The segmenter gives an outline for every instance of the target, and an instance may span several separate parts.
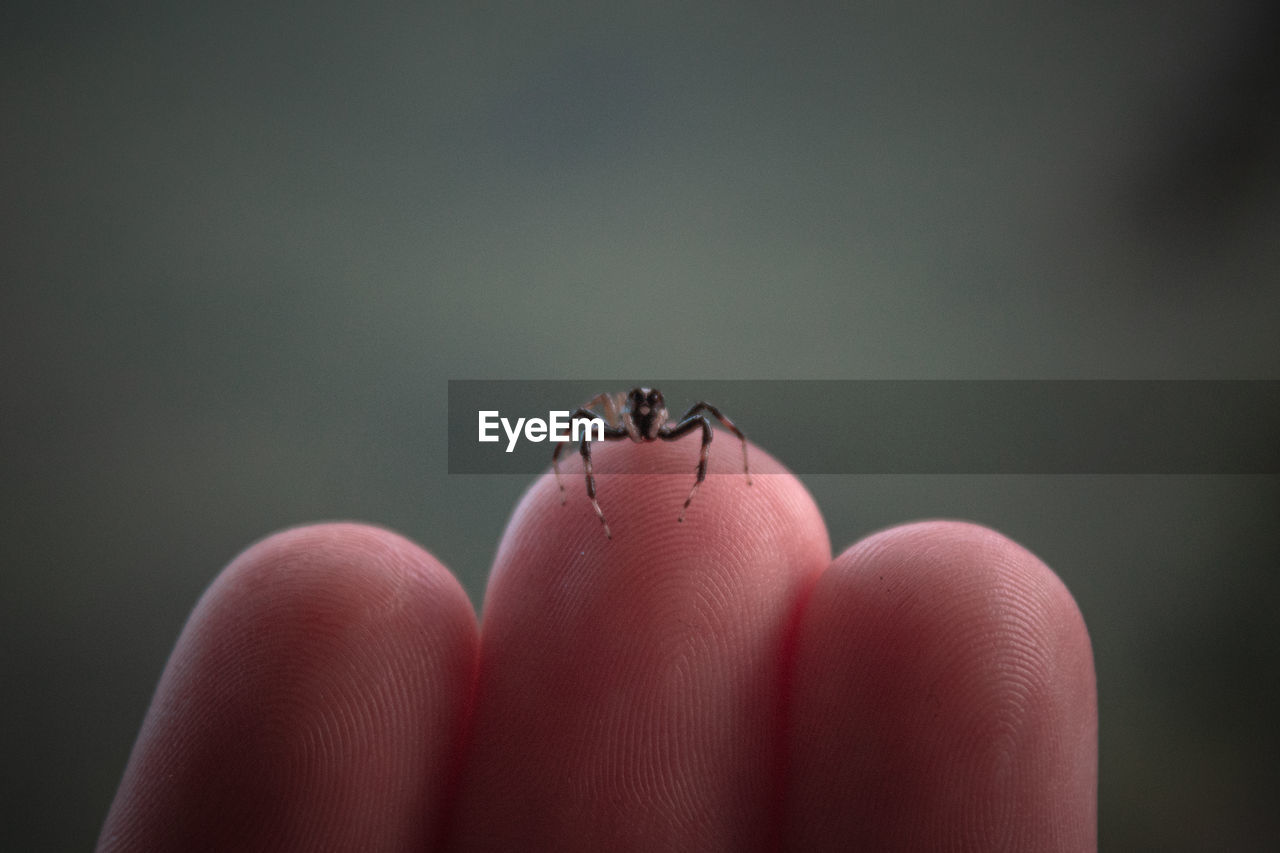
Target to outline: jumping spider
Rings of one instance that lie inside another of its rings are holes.
[[[699,486],[705,480],[713,431],[710,421],[701,412],[708,412],[741,440],[744,471],[749,486],[752,482],[747,463],[747,446],[744,434],[715,407],[705,402],[699,402],[690,408],[678,422],[668,422],[668,415],[662,393],[656,389],[636,388],[627,393],[601,393],[574,412],[571,419],[601,417],[591,408],[601,405],[606,423],[603,440],[629,439],[636,443],[675,440],[696,429],[702,429],[702,444],[695,482],[677,521],[683,522],[685,514]],[[579,450],[584,461],[587,493],[603,526],[606,537],[611,538],[611,532],[597,499],[590,450],[590,441],[584,437]],[[556,443],[552,458],[553,467],[560,490],[561,504],[565,504],[565,492],[558,466],[558,459],[566,443]]]

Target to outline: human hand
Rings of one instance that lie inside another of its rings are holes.
[[[713,454],[711,473],[682,524],[675,522],[697,458],[694,441],[606,445],[595,452],[600,497],[614,534],[606,540],[572,467],[566,466],[567,505],[547,474],[522,499],[502,540],[487,591],[482,630],[460,585],[435,558],[392,532],[355,524],[328,524],[285,531],[253,546],[226,568],[200,600],[168,662],[99,842],[99,850],[802,850],[851,849],[1092,850],[1096,845],[1096,700],[1091,648],[1083,621],[1066,587],[1037,558],[992,530],[955,522],[922,522],[877,533],[831,560],[825,524],[801,483],[753,446],[751,487],[743,479],[736,454]],[[614,473],[625,453],[627,471],[688,469],[688,475]]]

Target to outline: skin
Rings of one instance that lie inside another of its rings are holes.
[[[675,443],[601,445],[596,468],[614,539],[604,538],[577,469],[566,464],[567,505],[550,474],[535,482],[515,512],[495,557],[481,628],[457,580],[430,554],[392,532],[354,524],[317,525],[279,533],[250,548],[222,572],[197,605],[167,665],[99,841],[99,850],[642,850],[1095,850],[1097,725],[1092,652],[1082,616],[1059,578],[1030,552],[990,529],[958,522],[919,522],[876,533],[832,560],[823,519],[802,484],[759,448],[751,448],[754,485],[746,486],[736,454],[712,454],[711,474],[682,525],[675,522],[699,453],[697,436]]]

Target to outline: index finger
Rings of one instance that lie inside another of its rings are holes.
[[[460,787],[454,836],[458,846],[499,849],[750,849],[767,837],[779,807],[786,651],[803,592],[831,560],[823,519],[805,488],[771,457],[751,447],[752,483],[748,486],[734,441],[721,432],[707,477],[682,524],[676,521],[693,481],[700,445],[697,435],[676,442],[599,445],[595,451],[598,495],[614,535],[607,539],[585,493],[580,464],[565,465],[566,505],[551,475],[543,476],[522,499],[499,549],[485,603],[472,745]]]

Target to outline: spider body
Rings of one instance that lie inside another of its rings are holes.
[[[685,514],[698,488],[705,479],[714,432],[710,420],[703,412],[708,413],[739,438],[742,444],[743,466],[748,485],[752,483],[748,467],[746,439],[742,432],[713,405],[699,401],[677,421],[670,421],[662,393],[656,389],[639,387],[625,393],[598,395],[574,412],[572,418],[597,418],[602,416],[591,409],[599,407],[607,424],[602,440],[630,440],[637,443],[675,440],[695,430],[702,430],[702,441],[695,482],[684,504],[678,521],[683,522]],[[590,449],[590,441],[584,437],[579,448],[583,458],[588,496],[608,538],[611,532],[597,498]],[[562,506],[565,501],[565,492],[558,466],[558,460],[565,443],[557,443],[552,457],[553,467],[560,490]]]

